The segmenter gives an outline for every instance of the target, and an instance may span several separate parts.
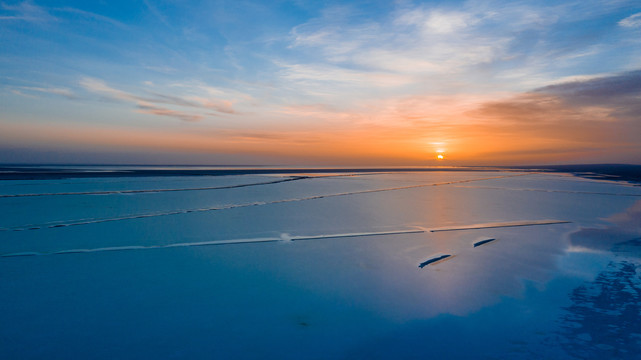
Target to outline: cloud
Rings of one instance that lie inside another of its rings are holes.
[[[570,75],[588,77],[594,74],[615,71],[636,62],[635,46],[623,43],[636,40],[621,32],[613,32],[605,26],[591,26],[596,20],[617,15],[629,4],[610,2],[599,7],[572,3],[510,2],[485,0],[464,2],[456,5],[397,1],[393,11],[366,16],[356,8],[337,7],[291,29],[287,57],[281,57],[273,63],[279,67],[277,85],[302,103],[327,102],[335,101],[341,105],[349,101],[359,103],[375,96],[384,98],[431,94],[483,93],[512,91],[522,92],[548,84],[561,77]],[[628,18],[636,21],[636,14]]]
[[[500,100],[481,103],[477,108],[462,114],[477,123],[470,122],[469,130],[461,131],[479,134],[492,134],[495,142],[503,135],[511,139],[511,153],[520,155],[519,149],[527,151],[526,143],[550,150],[558,157],[566,153],[582,154],[588,162],[600,158],[606,161],[616,153],[622,159],[633,162],[641,151],[641,146],[638,142],[641,126],[641,107],[639,100],[641,93],[639,82],[641,71],[633,71],[620,74],[548,86]],[[536,147],[530,151],[539,151]]]
[[[621,99],[641,95],[641,69],[620,74],[605,76],[553,85],[548,86],[535,90],[536,92],[553,94],[559,96],[577,103],[589,104],[600,103],[615,103],[617,99]]]
[[[532,56],[535,51],[551,51],[539,48],[551,45],[541,39],[524,50],[520,48],[523,38],[528,45],[531,37],[544,36],[549,27],[558,21],[560,15],[544,6],[530,6],[521,4],[502,4],[500,10],[483,2],[466,2],[455,10],[450,7],[427,4],[415,6],[399,2],[395,10],[379,17],[364,17],[348,7],[337,8],[292,29],[289,49],[304,55],[295,61],[280,60],[273,62],[282,69],[278,74],[284,88],[291,88],[301,95],[315,96],[322,94],[326,99],[333,94],[335,101],[357,100],[371,97],[372,93],[391,96],[399,94],[448,93],[483,91],[492,83],[506,85],[512,88],[526,89],[532,86],[519,84],[532,78],[526,75],[508,79],[499,76],[514,70],[515,63],[520,63],[519,71],[540,65],[533,60],[524,65],[519,59]],[[566,55],[561,51],[557,56]],[[549,62],[549,54],[544,61]]]
[[[93,78],[82,78],[79,83],[86,90],[93,93],[99,94],[109,99],[134,103],[138,109],[137,112],[161,116],[165,116],[174,117],[183,121],[199,121],[212,113],[196,114],[160,106],[157,104],[163,104],[173,106],[194,108],[198,110],[213,110],[221,114],[236,114],[231,101],[218,99],[212,97],[184,96],[178,96],[149,91],[144,95],[140,95],[116,89],[108,85],[104,81]]]
[[[641,70],[637,70],[615,75],[605,76],[595,78],[582,81],[575,81],[562,84],[547,86],[534,91],[537,93],[554,95],[561,99],[567,104],[576,107],[582,107],[586,108],[597,107],[604,107],[610,109],[611,115],[616,117],[629,119],[641,122]]]
[[[383,72],[378,72],[354,70],[336,66],[319,64],[281,64],[282,69],[280,75],[284,79],[299,83],[306,86],[313,86],[319,83],[329,85],[327,92],[331,93],[339,86],[350,88],[396,87],[405,85],[413,81],[405,76]],[[312,87],[312,91],[317,91],[322,89]]]
[[[624,73],[568,82],[542,87],[529,92],[517,95],[506,100],[486,102],[470,114],[474,116],[507,118],[513,121],[547,123],[553,121],[601,121],[624,120],[641,122],[641,105],[639,101],[641,94],[641,69]]]
[[[14,94],[25,97],[30,98],[36,99],[40,97],[36,96],[35,96],[31,94],[28,94],[16,89],[11,89],[10,91]]]
[[[638,71],[562,83],[517,94],[495,94],[419,95],[382,99],[375,99],[350,107],[334,107],[335,103],[312,103],[283,107],[281,112],[309,121],[331,123],[335,132],[331,137],[349,154],[368,149],[373,153],[379,149],[402,156],[419,159],[431,156],[437,147],[431,144],[439,143],[448,150],[449,161],[464,159],[469,163],[547,163],[565,161],[604,162],[620,161],[637,162],[641,147],[638,142],[641,126],[641,110],[639,106]],[[350,138],[353,143],[363,144],[361,149],[349,148]]]
[[[149,91],[148,94],[152,96],[153,101],[148,98],[138,98],[147,101],[169,104],[172,104],[181,106],[194,107],[198,107],[202,106],[198,103],[181,97],[170,95]]]
[[[53,15],[52,13],[70,13],[78,15],[82,17],[100,21],[104,24],[109,24],[124,30],[131,30],[129,26],[121,22],[106,16],[75,8],[69,7],[62,7],[58,8],[50,7],[49,8],[36,5],[31,1],[27,0],[15,5],[8,5],[4,3],[0,3],[0,9],[7,11],[9,15],[0,15],[0,20],[21,20],[29,22],[41,23],[50,22],[57,22],[64,19]]]
[[[468,113],[473,117],[507,119],[511,122],[534,122],[539,123],[557,120],[557,117],[552,115],[557,115],[565,112],[561,99],[554,96],[549,96],[542,94],[522,94],[513,97],[507,100],[493,101],[482,104],[479,108]]]
[[[501,15],[490,9],[470,5],[456,11],[421,6],[404,8],[393,13],[391,18],[378,21],[361,22],[346,15],[341,16],[342,20],[320,18],[296,27],[292,31],[293,38],[292,47],[305,47],[310,50],[318,50],[323,56],[323,60],[346,67],[363,67],[367,69],[406,73],[413,75],[443,73],[454,73],[469,69],[478,65],[500,60],[506,58],[511,42],[516,41],[521,32],[540,27],[543,22],[555,22],[555,17],[545,17],[542,10],[538,11],[528,7],[506,7],[502,9],[508,15]]]
[[[473,14],[456,11],[450,11],[436,10],[428,11],[421,8],[410,11],[404,13],[395,20],[398,23],[409,25],[414,25],[420,27],[425,34],[444,34],[453,33],[464,29],[469,26],[474,24],[478,21]]]
[[[148,0],[143,0],[143,2],[147,8],[155,18],[157,18],[160,22],[169,27],[170,25],[165,16],[159,11],[157,7]]]
[[[637,13],[632,15],[625,18],[618,22],[619,25],[623,27],[632,28],[641,27],[641,13]]]
[[[121,22],[106,16],[75,8],[67,7],[61,8],[51,8],[52,11],[77,14],[86,18],[97,20],[105,24],[109,24],[115,27],[119,28],[123,30],[131,30],[131,28],[125,24]]]
[[[167,66],[145,66],[145,68],[150,70],[153,71],[164,74],[174,74],[178,72],[179,71],[175,68]]]
[[[176,118],[188,122],[196,122],[201,120],[205,117],[203,115],[187,113],[153,105],[148,103],[143,102],[139,102],[137,106],[138,108],[137,112],[142,113],[155,115],[160,116],[166,116]]]
[[[238,113],[234,110],[232,101],[226,100],[222,100],[210,98],[194,97],[190,97],[201,105],[198,106],[216,111],[220,113],[231,114],[235,114]]]
[[[139,99],[135,96],[108,86],[104,81],[98,79],[86,77],[80,80],[79,85],[91,92],[100,94],[105,96],[111,99],[126,100],[137,100]]]
[[[0,15],[0,20],[19,20],[23,21],[44,23],[46,22],[57,21],[57,18],[49,13],[45,8],[36,5],[31,1],[24,1],[15,5],[8,5],[4,3],[0,4],[0,9],[7,11],[10,15]]]
[[[22,86],[20,89],[32,92],[36,92],[45,93],[62,96],[71,99],[76,99],[78,98],[70,89],[66,88],[39,87],[33,87]]]

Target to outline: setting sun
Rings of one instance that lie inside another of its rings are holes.
[[[441,154],[438,154],[437,157],[438,160],[443,160],[444,158],[445,157]]]

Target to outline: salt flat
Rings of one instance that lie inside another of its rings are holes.
[[[439,356],[448,358],[639,358],[641,351],[641,246],[641,187],[625,183],[581,178],[565,174],[518,171],[355,172],[252,174],[219,176],[71,177],[0,181],[0,358],[231,358],[235,359],[420,358]]]

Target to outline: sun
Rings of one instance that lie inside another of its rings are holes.
[[[445,159],[445,155],[444,155],[446,151],[445,142],[441,141],[439,142],[431,142],[432,148],[432,149],[435,153],[436,157],[436,160],[441,161]]]

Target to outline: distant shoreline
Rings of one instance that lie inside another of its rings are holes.
[[[148,177],[167,176],[217,176],[240,175],[308,174],[400,172],[464,171],[486,172],[491,171],[533,171],[557,173],[568,173],[587,178],[604,180],[627,181],[641,184],[641,165],[609,164],[582,164],[578,165],[550,165],[530,166],[490,167],[463,166],[459,167],[372,167],[368,168],[326,167],[289,167],[231,166],[149,166],[139,165],[135,166],[97,165],[50,165],[0,166],[0,180],[42,180],[76,178]]]
[[[641,184],[641,165],[617,164],[579,164],[575,165],[550,165],[521,167],[519,166],[511,167],[511,169],[533,170],[538,169],[545,171],[561,173],[570,173],[576,176],[593,179],[619,181],[627,181]]]

